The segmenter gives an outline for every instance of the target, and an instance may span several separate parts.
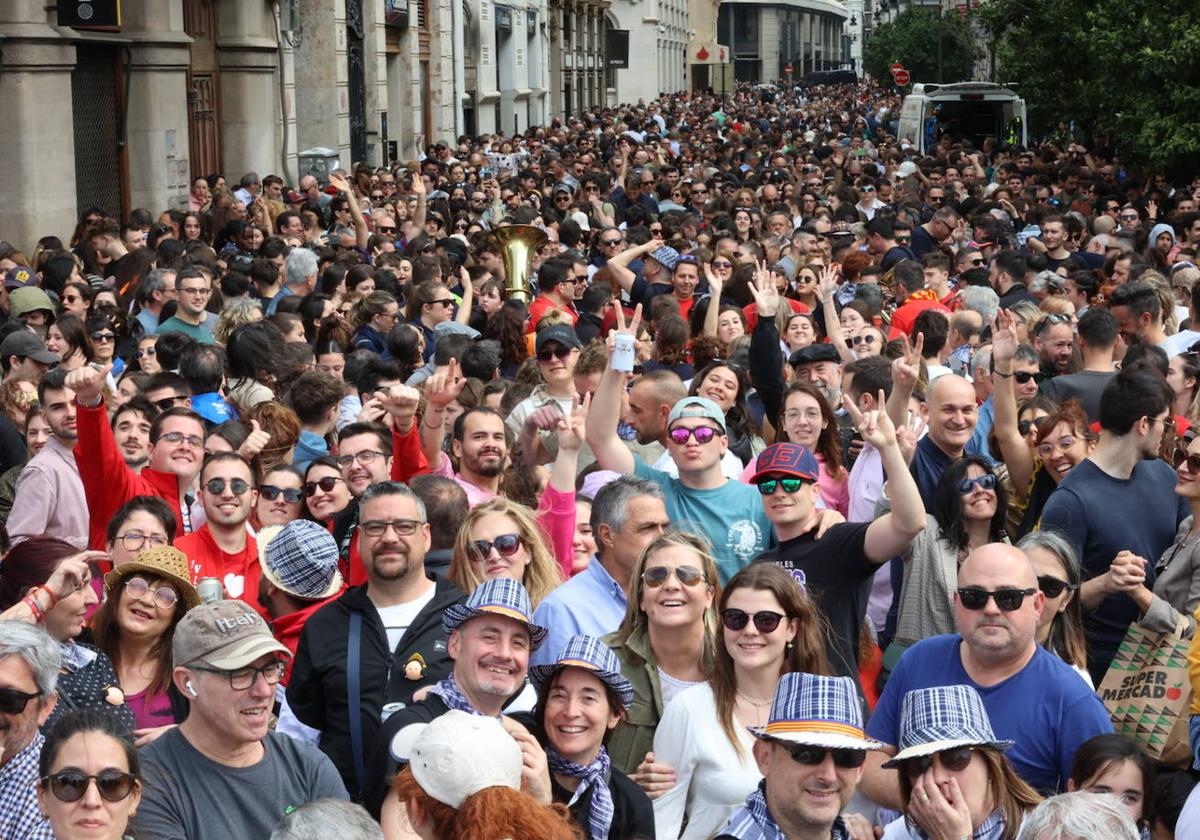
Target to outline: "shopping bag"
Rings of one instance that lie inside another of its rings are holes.
[[[1181,632],[1158,633],[1147,630],[1136,624],[1131,625],[1099,687],[1098,693],[1111,717],[1115,732],[1134,738],[1151,759],[1161,764],[1183,768],[1190,764],[1191,758],[1188,735],[1188,716],[1192,695],[1188,665],[1188,649],[1190,642]]]

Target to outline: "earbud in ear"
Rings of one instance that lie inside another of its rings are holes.
[[[185,683],[187,691],[194,697],[197,697],[198,695],[193,686],[191,681],[189,680]]]

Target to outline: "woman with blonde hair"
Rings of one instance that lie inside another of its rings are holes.
[[[496,497],[477,506],[468,513],[456,536],[448,577],[467,594],[488,578],[507,577],[521,582],[525,587],[535,608],[564,579],[554,554],[547,546],[552,544],[547,531],[530,508],[503,497]]]
[[[688,532],[671,530],[662,533],[645,547],[631,570],[627,612],[619,629],[602,640],[613,650],[621,664],[621,671],[633,686],[634,696],[629,713],[614,731],[607,747],[613,764],[627,774],[653,797],[675,786],[673,769],[647,760],[653,748],[655,730],[666,708],[685,690],[712,677],[717,645],[717,614],[713,606],[720,590],[716,561],[705,538]]]
[[[762,775],[753,755],[753,739],[747,727],[765,725],[781,675],[795,671],[828,676],[824,617],[791,573],[772,563],[754,563],[735,574],[721,592],[717,610],[722,626],[710,681],[687,689],[665,710],[654,736],[655,762],[674,768],[675,785],[654,802],[656,836],[700,840],[715,833],[758,785]]]
[[[238,298],[229,302],[221,311],[214,332],[214,337],[217,343],[224,347],[227,343],[231,334],[237,327],[261,321],[264,316],[259,301],[248,298]]]

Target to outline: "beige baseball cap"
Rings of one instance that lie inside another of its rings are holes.
[[[265,654],[274,653],[291,656],[289,649],[275,639],[265,621],[246,603],[236,600],[221,600],[203,604],[188,611],[175,628],[173,643],[173,659],[175,666],[201,665],[224,670],[232,670],[246,667]]]

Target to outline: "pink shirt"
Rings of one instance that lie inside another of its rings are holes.
[[[448,456],[443,452],[438,464],[430,470],[430,474],[446,477],[455,481],[463,488],[467,495],[469,507],[473,508],[482,503],[493,499],[496,495],[467,481],[459,474],[455,472]]]
[[[168,695],[166,691],[148,696],[149,687],[136,694],[126,695],[126,703],[134,715],[135,728],[140,729],[156,728],[176,723]]]

